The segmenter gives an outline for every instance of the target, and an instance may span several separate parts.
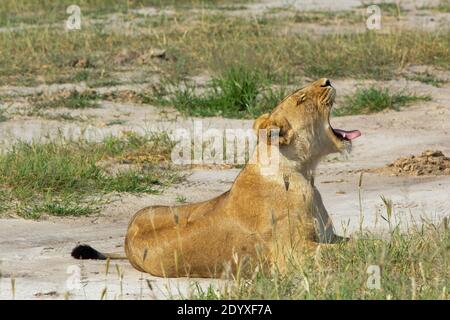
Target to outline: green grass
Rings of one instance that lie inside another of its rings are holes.
[[[342,24],[343,23],[351,24],[362,23],[366,20],[365,16],[351,11],[299,11],[295,13],[294,20],[295,23],[311,23],[323,25],[330,25],[338,23]]]
[[[4,109],[0,109],[0,122],[3,122],[8,120],[8,117],[6,115],[6,110]]]
[[[113,120],[110,121],[105,125],[109,126],[118,125],[122,125],[126,124],[126,121],[124,120],[118,119]]]
[[[66,12],[67,7],[75,3],[72,1],[64,0],[56,2],[48,0],[37,0],[33,1],[21,0],[16,1],[10,0],[0,1],[0,26],[7,27],[16,26],[22,24],[39,25],[39,24],[62,23],[67,19],[68,15]],[[105,0],[95,0],[93,1],[85,0],[75,2],[82,8],[82,14],[88,16],[93,13],[98,15],[116,11],[125,11],[127,8],[126,1],[116,1],[115,3]]]
[[[104,191],[111,192],[121,192],[144,193],[159,193],[159,191],[154,187],[162,184],[161,180],[154,174],[150,172],[142,172],[139,170],[129,170],[127,171],[118,173],[114,176],[110,177],[105,177],[100,185]]]
[[[263,76],[255,70],[251,70],[239,67],[231,69],[221,76],[212,80],[211,88],[202,93],[196,93],[195,88],[188,86],[182,87],[178,86],[175,90],[167,95],[160,95],[149,103],[155,102],[161,105],[171,105],[184,114],[191,116],[222,116],[232,118],[253,118],[271,110],[285,97],[287,91],[283,89],[272,90],[267,84],[270,77]],[[419,101],[430,101],[431,97],[427,95],[416,95],[403,91],[394,93],[382,88],[371,87],[356,90],[355,94],[345,97],[342,108],[334,109],[334,114],[338,116],[357,114],[367,114],[390,109],[397,110],[401,107]]]
[[[399,110],[400,107],[419,101],[427,101],[431,100],[431,97],[426,95],[415,95],[404,92],[406,91],[393,93],[387,88],[383,88],[370,87],[368,88],[360,88],[352,95],[346,96],[343,102],[343,106],[337,109],[334,109],[334,114],[338,116],[360,114],[368,114],[382,111],[388,109]]]
[[[47,112],[42,109],[40,109],[34,108],[26,113],[26,116],[31,117],[35,117],[50,120],[62,121],[79,122],[83,122],[87,120],[85,117],[73,115],[69,112],[57,113]]]
[[[80,82],[85,81],[89,79],[90,73],[88,70],[81,70],[74,75],[72,79],[69,79],[73,82]]]
[[[104,87],[108,87],[120,85],[121,83],[120,81],[115,79],[109,78],[105,78],[103,79],[98,79],[90,81],[87,82],[87,86],[91,88]]]
[[[336,77],[372,78],[385,80],[390,79],[403,68],[404,63],[401,59],[402,53],[407,61],[415,61],[419,64],[435,63],[439,61],[438,54],[432,58],[431,51],[422,46],[426,41],[435,42],[437,46],[446,51],[450,49],[450,44],[447,40],[430,37],[430,34],[421,34],[425,38],[419,39],[414,35],[404,32],[399,32],[404,38],[397,38],[397,34],[379,35],[375,33],[352,34],[332,36],[324,36],[329,41],[312,41],[306,46],[310,49],[305,55],[307,63],[305,63],[305,73],[310,76],[317,77],[326,75]],[[413,43],[409,41],[416,38],[417,51],[413,54],[407,51],[413,48]],[[352,56],[352,60],[347,58]],[[328,51],[327,47],[332,49]]]
[[[363,78],[390,79],[399,73],[407,64],[437,65],[447,70],[450,63],[450,40],[449,31],[444,29],[433,33],[416,30],[398,30],[394,33],[384,34],[369,32],[354,34],[328,34],[317,36],[293,33],[281,34],[282,30],[289,29],[295,23],[294,18],[274,18],[248,19],[210,14],[201,18],[188,19],[187,13],[179,12],[175,16],[160,18],[151,17],[146,19],[133,35],[126,35],[119,32],[105,32],[102,25],[87,26],[76,32],[65,32],[57,28],[41,27],[19,31],[7,31],[0,33],[1,52],[0,57],[0,84],[16,85],[75,81],[87,81],[93,84],[108,75],[123,71],[123,67],[111,62],[126,48],[133,48],[137,57],[127,62],[127,69],[154,72],[154,65],[166,76],[174,80],[206,71],[211,74],[221,74],[237,63],[259,70],[264,74],[270,74],[277,80],[289,79],[290,82],[299,81],[302,77]],[[168,59],[159,59],[143,65],[139,58],[154,48],[164,48]],[[73,67],[72,62],[81,58],[86,59],[93,64],[85,70]],[[150,28],[152,32],[139,32]]]
[[[0,190],[0,216],[6,211],[10,208],[10,198],[8,193],[4,190]]]
[[[177,203],[181,203],[182,204],[187,202],[187,200],[186,196],[182,195],[177,195],[176,197],[176,201]]]
[[[378,240],[371,234],[361,234],[358,238],[346,243],[336,245],[332,248],[323,248],[315,254],[306,255],[299,251],[290,253],[285,256],[287,266],[285,272],[280,272],[277,266],[265,271],[262,267],[255,271],[247,278],[238,276],[220,289],[212,285],[205,290],[193,282],[191,299],[339,299],[444,299],[448,299],[448,283],[449,231],[447,222],[443,227],[426,224],[422,227],[412,227],[408,233],[401,234],[396,227],[391,231],[390,240]],[[380,289],[370,289],[366,284],[369,276],[367,272],[370,265],[380,266]]]
[[[215,73],[222,73],[237,61],[266,73],[270,73],[277,78],[298,79],[302,76],[315,78],[324,77],[342,78],[347,77],[360,78],[390,79],[410,63],[440,65],[447,69],[449,65],[450,39],[448,32],[428,33],[415,30],[414,31],[400,30],[395,33],[383,34],[368,32],[353,34],[328,34],[314,37],[304,34],[294,34],[280,35],[278,30],[290,22],[271,19],[265,24],[261,24],[256,21],[245,21],[227,18],[217,19],[186,31],[192,35],[186,42],[174,35],[173,42],[175,53],[178,57],[177,73],[188,73],[196,69],[206,69]]]
[[[360,8],[367,8],[367,7],[372,5],[376,5],[380,8],[381,12],[381,14],[386,14],[398,17],[399,16],[400,16],[403,9],[402,8],[400,4],[400,3],[387,2],[384,1],[376,3],[367,2],[360,6]]]
[[[264,75],[259,71],[255,69],[250,69],[243,66],[234,66],[229,69],[220,76],[212,79],[210,87],[206,92],[198,94],[194,87],[189,86],[183,87],[177,86],[174,92],[170,93],[168,97],[159,97],[155,101],[162,105],[171,105],[184,114],[194,116],[221,116],[233,118],[252,117],[273,109],[284,96],[285,92],[282,90],[273,90],[269,88],[268,83],[270,77]]]
[[[65,14],[66,7],[74,3],[66,0],[59,1],[56,3],[50,0],[39,0],[33,1],[21,0],[15,1],[9,0],[1,1],[0,8],[0,12],[2,12],[1,25],[10,24],[14,22],[31,23],[35,23],[45,16],[52,16],[58,13],[63,17]],[[91,5],[99,10],[104,7],[106,10],[108,1],[103,0],[95,1],[83,0],[76,3],[83,7],[90,3],[90,7]]]
[[[65,113],[51,114],[42,114],[41,117],[51,120],[68,121],[77,121],[81,122],[85,121],[85,119],[79,116],[74,116],[72,115],[68,112],[63,112]]]
[[[41,202],[36,203],[30,206],[25,206],[21,208],[21,216],[27,218],[36,219],[40,218],[43,214],[47,214],[60,217],[67,216],[84,216],[92,214],[98,211],[101,206],[101,202],[97,200],[84,201],[75,197],[74,199],[45,199]]]
[[[92,66],[90,66],[89,69],[85,69],[78,71],[75,73],[70,73],[67,75],[60,75],[56,74],[48,76],[47,81],[51,83],[74,83],[85,82],[88,87],[90,88],[107,87],[119,85],[123,82],[111,76],[106,74],[103,70],[99,70]]]
[[[89,91],[81,92],[74,90],[69,93],[62,96],[52,97],[50,99],[40,96],[31,98],[38,101],[34,102],[34,107],[38,109],[54,109],[59,108],[78,109],[95,108],[99,107],[97,100],[99,99],[99,95],[93,91]],[[38,100],[43,97],[43,102]]]
[[[427,5],[421,8],[422,9],[431,10],[445,13],[449,13],[450,11],[450,1],[448,0],[442,0],[435,6],[429,6]]]
[[[90,213],[98,210],[99,206],[97,197],[111,192],[156,193],[160,191],[161,187],[172,181],[177,176],[169,167],[161,171],[156,162],[150,162],[144,166],[136,166],[113,173],[109,172],[102,167],[99,160],[120,158],[139,150],[150,157],[162,157],[168,159],[173,142],[166,135],[160,134],[146,137],[132,135],[122,138],[115,138],[111,137],[99,143],[89,143],[85,141],[59,141],[43,143],[19,143],[6,153],[0,156],[0,190],[9,195],[13,203],[17,201],[17,206],[22,215],[35,218],[42,212],[58,215],[81,215]]]
[[[0,26],[5,26],[9,27],[24,24],[38,24],[61,23],[67,19],[68,15],[66,12],[67,7],[74,4],[79,5],[83,17],[97,18],[112,13],[129,13],[130,9],[135,9],[148,6],[188,8],[209,6],[212,7],[225,3],[229,3],[231,0],[156,0],[136,0],[132,1],[124,0],[118,0],[114,1],[106,0],[79,0],[75,2],[70,0],[51,1],[52,0],[4,0],[0,2]],[[231,1],[232,2],[245,2],[243,1]]]
[[[450,11],[450,1],[446,0],[441,0],[439,4],[436,9],[440,12],[449,13]]]
[[[435,86],[435,87],[439,87],[448,82],[438,78],[432,74],[427,72],[416,74],[409,76],[405,77],[409,80],[417,81]]]

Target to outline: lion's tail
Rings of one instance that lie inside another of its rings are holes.
[[[112,253],[103,253],[96,250],[90,246],[88,245],[78,245],[72,250],[71,255],[73,258],[83,260],[100,260],[115,259],[113,260],[122,259],[127,259],[127,258],[124,254]]]

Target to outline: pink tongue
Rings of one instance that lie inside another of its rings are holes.
[[[333,129],[335,133],[336,133],[346,139],[351,140],[352,140],[360,136],[361,136],[361,132],[358,130],[353,130],[349,131],[338,129]]]

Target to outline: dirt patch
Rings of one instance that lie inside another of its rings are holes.
[[[434,176],[439,175],[450,175],[450,158],[446,157],[440,150],[428,150],[417,156],[413,155],[406,157],[401,157],[384,167],[373,170],[374,171],[380,173],[398,176],[402,175],[403,176],[407,175],[414,176],[430,175]]]

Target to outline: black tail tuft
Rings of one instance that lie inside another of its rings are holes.
[[[79,245],[73,249],[71,255],[73,258],[78,259],[87,259],[102,260],[106,260],[106,256],[94,249],[88,245]]]

